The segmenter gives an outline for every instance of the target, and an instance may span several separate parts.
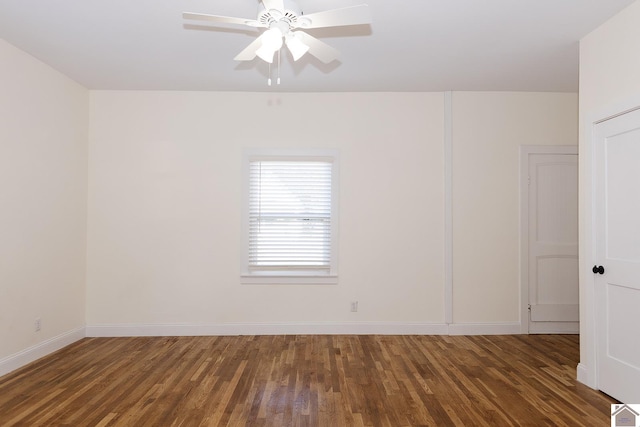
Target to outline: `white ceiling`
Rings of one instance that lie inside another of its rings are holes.
[[[243,27],[203,25],[182,20],[183,11],[252,18],[256,16],[258,0],[0,0],[0,37],[48,64],[90,89],[325,92],[332,91],[433,91],[456,90],[523,91],[578,91],[578,43],[580,39],[634,0],[297,0],[304,13],[368,3],[374,19],[372,26],[343,27],[307,31],[341,51],[341,61],[326,65],[307,55],[295,63],[288,55],[283,55],[280,86],[267,87],[268,65],[259,59],[246,63],[238,63],[232,58],[252,41],[258,30]]]

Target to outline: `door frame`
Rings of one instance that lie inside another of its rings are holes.
[[[595,176],[593,166],[593,161],[595,157],[595,127],[601,123],[627,113],[640,109],[640,94],[636,94],[594,110],[584,112],[581,116],[581,128],[579,168],[579,265],[580,317],[580,361],[577,367],[577,381],[598,390],[596,313],[595,282],[591,268],[596,263],[595,232],[596,228],[595,205]]]
[[[535,154],[565,154],[569,155],[578,154],[578,145],[522,145],[520,148],[520,191],[520,248],[519,258],[520,268],[520,334],[529,334],[529,330],[530,324],[529,317],[529,156]]]

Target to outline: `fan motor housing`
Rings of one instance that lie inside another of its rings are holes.
[[[257,21],[268,28],[274,23],[284,20],[291,26],[295,27],[298,19],[302,15],[302,11],[298,5],[294,1],[288,0],[283,0],[284,10],[281,11],[274,9],[267,10],[262,2],[259,3],[258,10],[258,16]]]

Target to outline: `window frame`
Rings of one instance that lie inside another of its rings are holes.
[[[340,168],[338,151],[333,149],[245,149],[243,153],[243,165],[242,170],[243,182],[242,231],[241,277],[241,284],[338,284],[338,246],[339,202],[339,182]],[[249,209],[250,163],[255,161],[327,161],[332,163],[331,184],[330,266],[327,272],[298,270],[293,269],[285,270],[249,270]]]

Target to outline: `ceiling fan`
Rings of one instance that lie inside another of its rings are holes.
[[[240,61],[252,61],[256,56],[269,63],[273,63],[274,55],[285,45],[291,53],[295,62],[307,53],[325,63],[329,63],[339,58],[339,52],[334,48],[305,32],[301,29],[310,29],[367,24],[371,23],[371,16],[368,5],[364,4],[305,15],[297,4],[292,0],[261,0],[256,19],[251,19],[187,12],[183,12],[183,18],[189,20],[196,20],[239,25],[266,29],[260,36],[233,59]]]

